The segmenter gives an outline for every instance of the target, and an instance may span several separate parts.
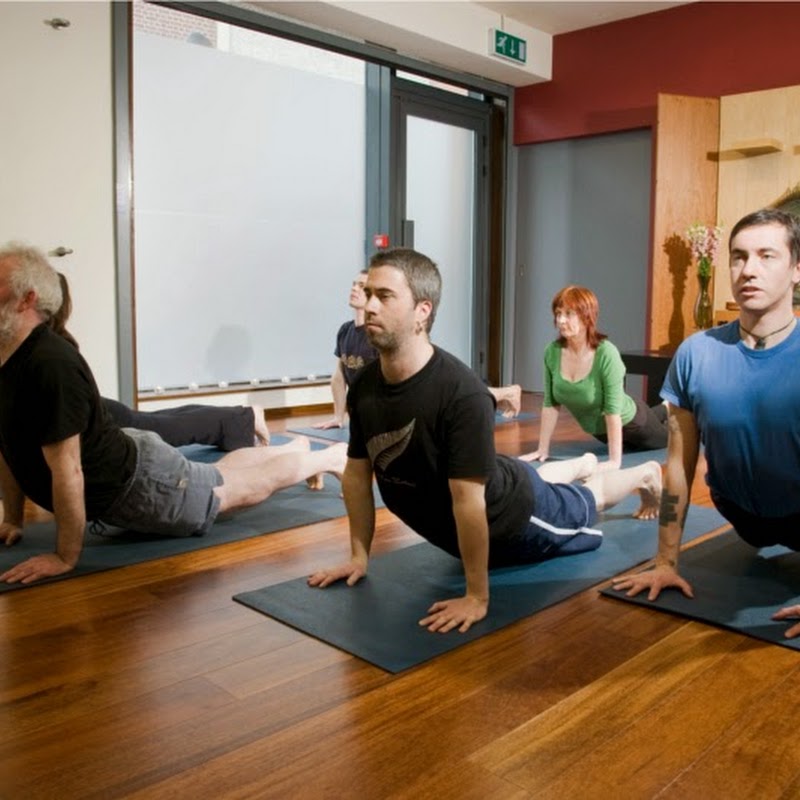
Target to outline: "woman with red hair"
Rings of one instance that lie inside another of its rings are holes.
[[[617,467],[621,465],[623,446],[631,450],[649,450],[667,447],[667,415],[664,403],[652,408],[624,392],[625,367],[618,350],[597,328],[599,309],[597,297],[589,288],[568,285],[557,293],[552,302],[552,310],[559,337],[546,348],[544,358],[544,396],[538,449],[525,459],[544,461],[549,457],[550,444],[561,405],[571,412],[584,431],[608,444],[610,466]]]

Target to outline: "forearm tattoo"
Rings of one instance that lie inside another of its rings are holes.
[[[678,518],[678,514],[677,510],[679,499],[677,495],[667,493],[665,490],[662,494],[660,507],[659,520],[662,525],[679,521],[680,527],[683,528],[688,510],[688,503],[683,507],[680,521]]]

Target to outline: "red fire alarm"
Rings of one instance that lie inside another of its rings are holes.
[[[379,249],[383,248],[387,248],[389,245],[389,238],[388,234],[373,234],[373,243],[374,247]]]

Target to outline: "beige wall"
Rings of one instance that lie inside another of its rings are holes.
[[[4,3],[0,4],[0,106],[3,110],[3,123],[0,127],[0,172],[3,190],[0,194],[0,241],[23,240],[49,251],[61,245],[73,249],[73,255],[52,259],[55,266],[66,274],[73,288],[74,308],[71,327],[93,369],[102,392],[117,397],[117,352],[114,222],[114,189],[110,3],[103,2]],[[70,27],[55,31],[43,21],[57,17],[69,20]]]
[[[720,104],[720,136],[718,206],[718,221],[728,231],[745,214],[773,204],[800,183],[800,100],[800,86],[721,97]],[[727,261],[723,253],[717,265],[717,279],[715,283],[715,309],[721,309],[732,297],[727,276]]]

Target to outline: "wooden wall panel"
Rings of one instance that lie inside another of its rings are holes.
[[[686,336],[693,332],[693,309],[698,289],[690,254],[684,236],[687,227],[696,222],[715,224],[717,217],[717,202],[719,127],[719,99],[663,94],[658,96],[658,115],[655,138],[652,261],[650,295],[649,347],[655,350],[670,351],[675,349]]]
[[[763,207],[772,205],[800,183],[800,116],[796,111],[800,106],[800,85],[786,88],[726,96],[720,99],[720,141],[718,203],[718,219],[728,232],[742,216]],[[719,259],[714,298],[714,310],[721,310],[732,297],[727,276],[727,260],[724,255]]]

